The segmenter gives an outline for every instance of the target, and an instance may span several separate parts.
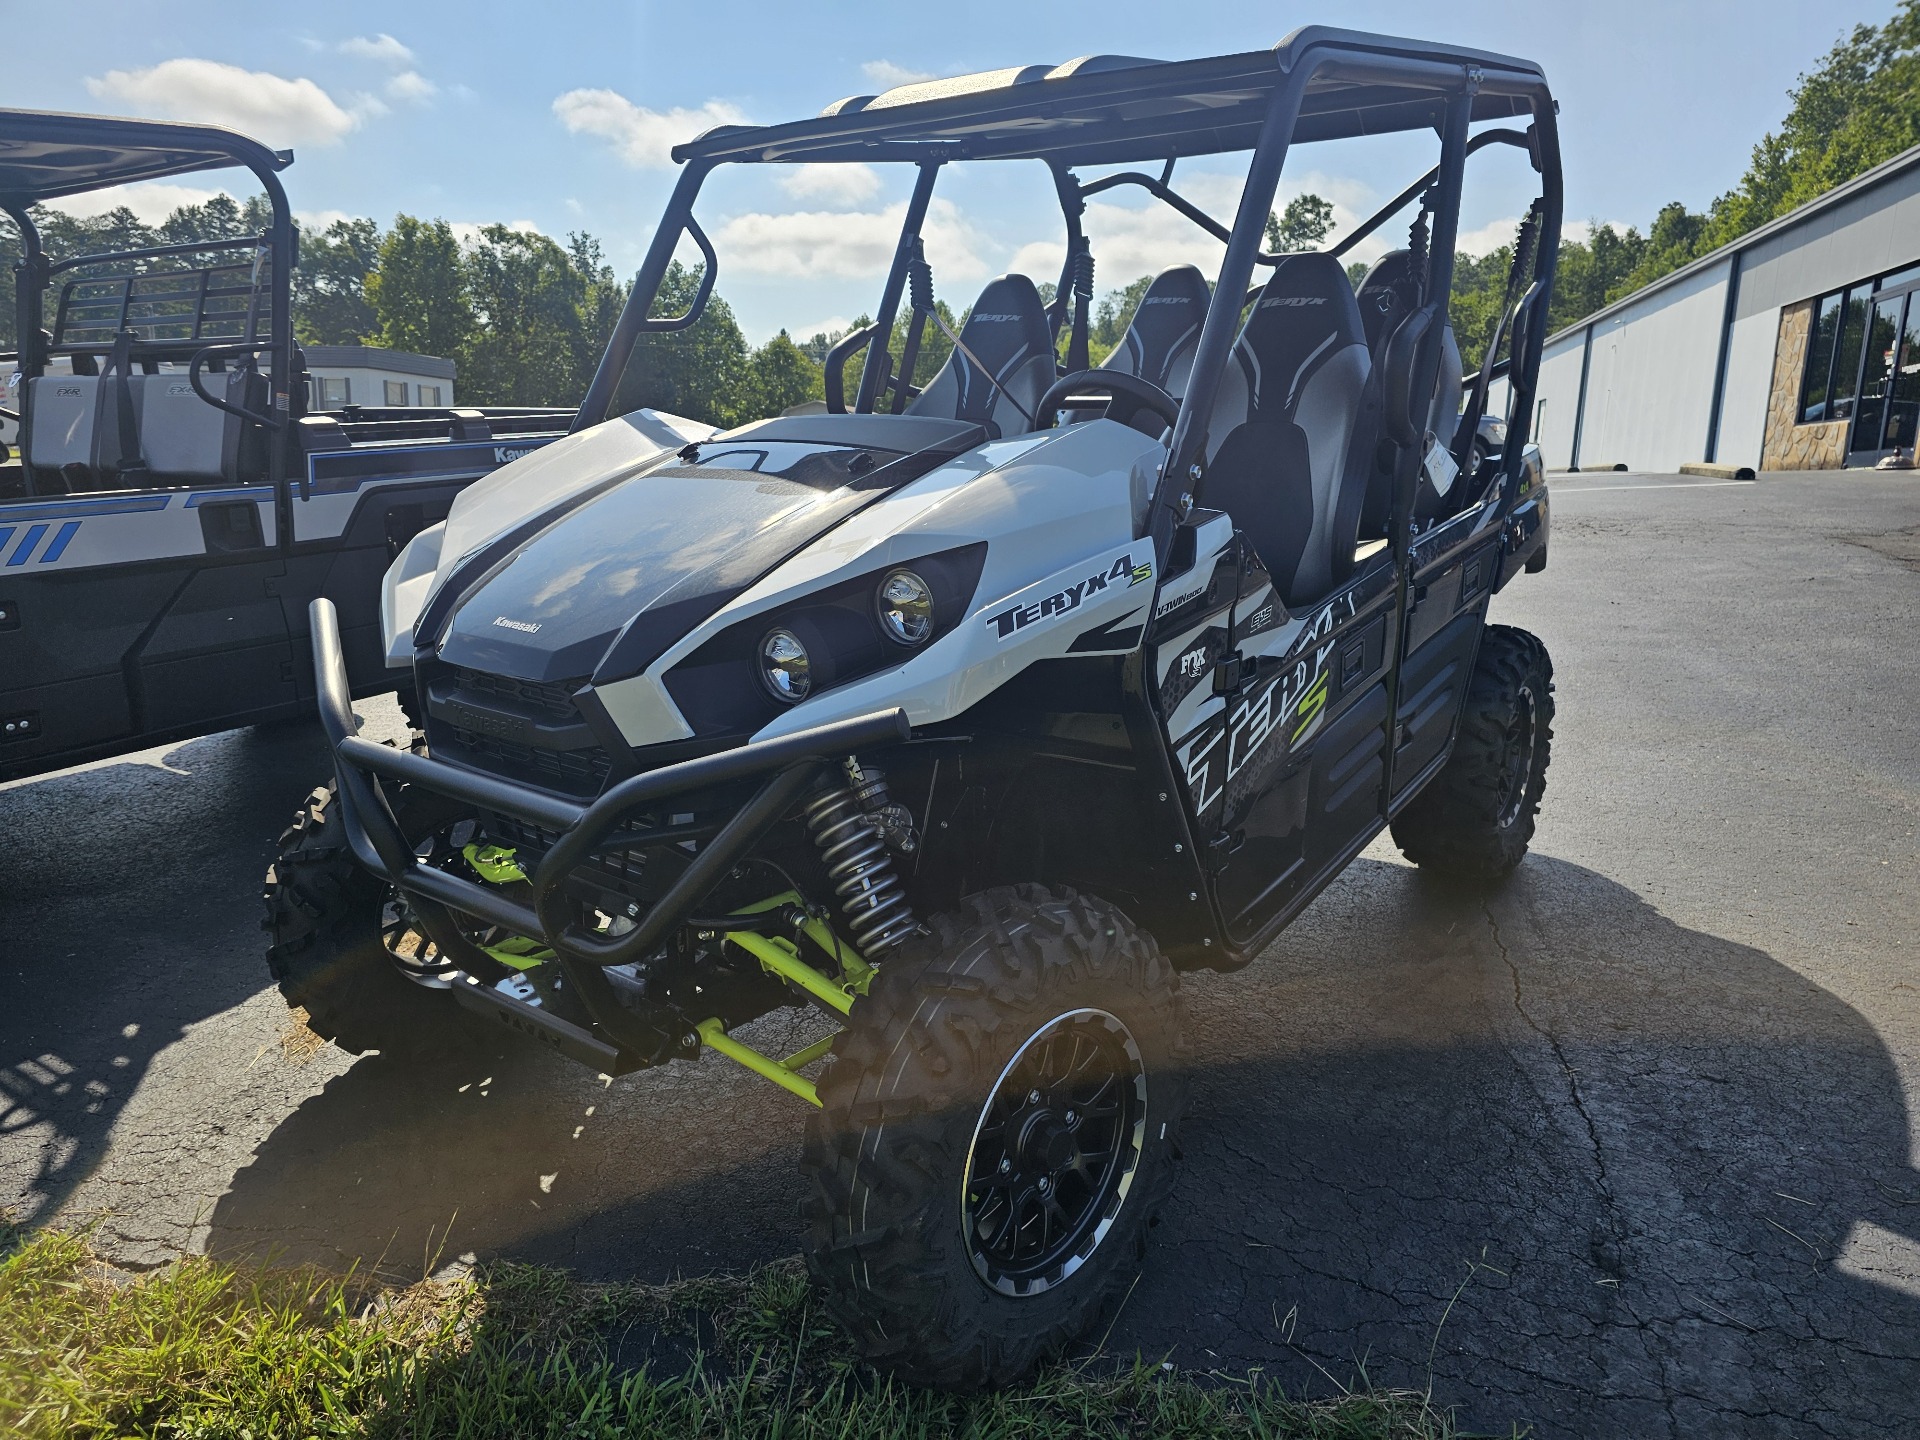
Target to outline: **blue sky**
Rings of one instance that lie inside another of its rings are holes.
[[[1068,59],[1094,50],[1175,58],[1263,47],[1310,21],[1456,41],[1540,60],[1560,100],[1569,217],[1641,223],[1671,198],[1701,208],[1739,176],[1754,142],[1783,116],[1788,86],[1855,22],[1883,22],[1892,0],[1618,0],[1603,4],[1362,1],[1249,16],[1257,7],[1222,0],[1074,5],[973,0],[964,7],[641,3],[272,6],[7,5],[7,104],[215,121],[297,150],[288,193],[310,223],[340,214],[439,216],[464,227],[492,221],[594,233],[623,273],[636,264],[672,178],[664,148],[721,120],[783,121],[902,79]],[[710,181],[699,212],[721,243],[721,288],[756,341],[784,324],[799,334],[870,308],[902,179],[839,169],[834,175],[751,171]],[[1038,167],[994,166],[943,184],[931,253],[943,293],[964,304],[989,274],[1018,267],[1045,279],[1056,262],[1058,225]],[[1423,141],[1399,137],[1296,152],[1283,195],[1309,188],[1332,197],[1344,222],[1401,186],[1429,160]],[[1125,204],[1089,217],[1103,288],[1160,265],[1215,254],[1164,213],[1141,213]],[[1529,197],[1524,174],[1499,150],[1487,156],[1462,224],[1468,245],[1496,243]],[[1236,167],[1223,161],[1183,167],[1184,183],[1207,208],[1231,213]],[[232,180],[215,174],[131,199],[149,213]]]

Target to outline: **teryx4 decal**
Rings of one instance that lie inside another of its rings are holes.
[[[1002,641],[1031,625],[1047,618],[1069,614],[1078,609],[1091,596],[1123,582],[1128,588],[1151,580],[1153,573],[1152,560],[1136,565],[1131,554],[1124,554],[1109,566],[1034,602],[1012,606],[986,618],[987,625],[994,629],[997,639]]]

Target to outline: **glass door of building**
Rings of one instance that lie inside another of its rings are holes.
[[[1920,306],[1910,305],[1911,291],[1877,297],[1867,328],[1853,425],[1849,438],[1848,464],[1870,463],[1879,456],[1900,448],[1912,451],[1920,424]]]

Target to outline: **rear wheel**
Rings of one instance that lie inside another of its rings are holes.
[[[961,1389],[1013,1382],[1087,1330],[1133,1281],[1156,1211],[1170,1186],[1185,1088],[1185,1014],[1174,971],[1153,940],[1107,903],[1069,892],[1019,886],[977,894],[931,924],[932,936],[884,968],[837,1042],[807,1134],[809,1265],[832,1307],[874,1361],[917,1383]]]
[[[1427,870],[1456,879],[1483,883],[1503,877],[1521,863],[1533,835],[1550,756],[1554,707],[1551,661],[1544,645],[1536,636],[1512,627],[1489,625],[1485,629],[1452,754],[1446,766],[1392,823],[1392,836],[1407,858]]]
[[[382,931],[407,928],[390,888],[359,865],[348,846],[334,785],[314,789],[280,837],[277,856],[265,879],[263,928],[269,936],[268,965],[288,1005],[306,1010],[308,1027],[348,1052],[421,1050],[462,1022],[463,1011],[447,996],[425,988],[398,973]],[[393,797],[396,816],[409,839],[431,834],[454,819],[451,801],[403,788]]]

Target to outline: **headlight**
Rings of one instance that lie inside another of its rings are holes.
[[[812,686],[810,659],[805,646],[790,629],[777,628],[766,633],[759,646],[759,663],[762,682],[775,698],[789,704],[797,703],[806,697]]]
[[[920,645],[930,636],[934,623],[933,595],[929,584],[914,571],[902,569],[890,572],[881,583],[877,595],[879,615],[883,631],[889,639],[904,645]]]

